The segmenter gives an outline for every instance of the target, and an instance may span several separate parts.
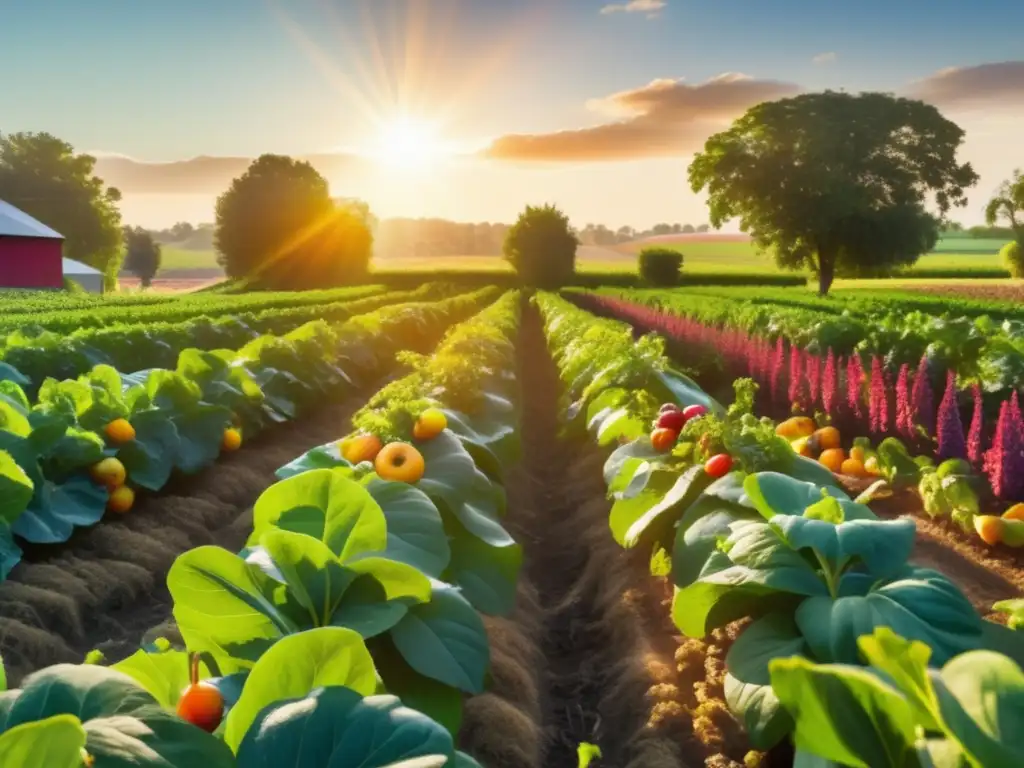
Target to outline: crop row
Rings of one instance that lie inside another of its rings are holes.
[[[656,336],[635,340],[628,325],[595,317],[558,297],[542,293],[535,298],[545,320],[549,345],[565,385],[569,426],[613,449],[603,469],[613,503],[608,524],[617,543],[651,556],[652,574],[667,575],[673,589],[672,620],[685,637],[702,638],[728,629],[730,639],[721,694],[756,748],[766,750],[793,736],[799,765],[902,766],[989,766],[1018,764],[1024,757],[1024,734],[1006,725],[1024,716],[1019,694],[1023,684],[1024,636],[980,617],[958,587],[940,573],[910,563],[916,528],[910,519],[880,520],[867,505],[872,493],[851,500],[825,467],[793,451],[771,420],[753,414],[757,385],[748,379],[735,382],[736,402],[724,409],[693,382],[671,368]],[[655,447],[647,434],[663,403],[670,408],[700,405],[704,411],[685,421],[672,445]],[[734,471],[722,475],[707,459],[727,455]]]
[[[132,372],[149,368],[173,367],[181,350],[188,348],[208,349],[237,348],[265,333],[286,333],[311,320],[320,319],[335,322],[394,303],[425,300],[451,295],[450,289],[440,284],[427,284],[414,291],[377,293],[362,298],[346,299],[342,297],[326,302],[264,309],[236,314],[204,315],[177,322],[131,321],[99,328],[87,328],[69,333],[27,329],[8,333],[0,342],[0,379],[9,378],[34,392],[47,377],[67,378],[83,374],[99,363],[110,365],[124,372]]]
[[[95,525],[109,508],[122,512],[133,503],[134,489],[159,492],[176,472],[191,474],[215,461],[223,449],[237,448],[238,436],[225,433],[230,428],[249,438],[275,423],[290,420],[319,401],[351,391],[360,379],[376,374],[399,350],[432,344],[448,325],[466,317],[495,296],[495,288],[438,301],[388,306],[332,326],[323,320],[312,321],[282,336],[264,334],[234,351],[181,350],[175,369],[153,369],[125,375],[108,365],[99,365],[76,379],[47,379],[33,402],[14,381],[0,382],[0,576],[5,576],[21,557],[14,536],[36,545],[67,541],[76,527]]]
[[[370,402],[354,422],[379,427],[380,435],[358,434],[342,443],[360,448],[369,437],[398,438],[362,464],[342,459],[339,442],[316,448],[279,470],[279,479],[255,504],[253,530],[241,553],[204,546],[181,554],[167,575],[173,614],[188,650],[174,650],[160,641],[109,667],[92,664],[51,666],[28,676],[20,689],[4,693],[4,717],[0,725],[0,763],[24,765],[45,755],[47,768],[205,766],[209,768],[336,765],[480,767],[476,761],[455,749],[463,696],[482,692],[490,663],[489,640],[480,614],[507,611],[518,573],[520,550],[500,524],[505,502],[501,458],[515,453],[517,436],[516,381],[510,375],[520,299],[512,292],[453,330],[431,358],[411,358],[416,370]],[[421,430],[425,404],[431,414],[428,434]]]
[[[79,308],[19,313],[5,307],[4,315],[0,320],[0,333],[36,328],[65,334],[83,328],[99,328],[128,321],[138,323],[178,322],[203,315],[216,316],[228,313],[240,313],[272,308],[295,307],[356,299],[384,292],[386,287],[379,285],[367,285],[312,291],[288,292],[263,292],[226,296],[197,293],[180,296],[171,301],[152,303],[106,301],[90,304]]]
[[[114,294],[70,293],[66,291],[44,290],[33,291],[22,289],[0,289],[0,299],[6,311],[15,314],[48,313],[118,305],[124,308],[173,302],[181,297],[171,293],[130,293]]]

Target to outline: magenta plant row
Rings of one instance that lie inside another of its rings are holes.
[[[965,435],[954,371],[949,370],[939,405],[927,374],[927,361],[923,357],[915,371],[904,363],[893,378],[880,357],[873,357],[866,372],[860,356],[836,357],[830,349],[824,356],[813,354],[779,338],[774,343],[736,329],[720,328],[615,297],[592,294],[577,294],[578,300],[643,327],[654,330],[677,342],[714,349],[734,374],[749,376],[759,383],[777,410],[794,408],[808,414],[820,411],[833,421],[880,439],[893,435],[920,448],[931,448],[939,460],[955,458],[965,459],[987,476],[997,499],[1024,500],[1024,422],[1017,394],[1002,403],[996,424],[985,424],[980,389],[975,383],[970,390],[970,421]]]

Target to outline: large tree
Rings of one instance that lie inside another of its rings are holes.
[[[125,253],[124,268],[138,277],[143,288],[148,288],[159,269],[162,254],[161,247],[150,232],[142,228],[124,227]]]
[[[503,247],[504,257],[510,262],[524,284],[544,288],[556,288],[569,282],[575,271],[576,250],[579,242],[569,223],[568,217],[552,204],[538,207],[528,206],[520,215],[517,221],[507,232]]]
[[[965,132],[926,103],[879,93],[849,94],[829,91],[759,104],[749,110],[727,130],[711,137],[689,167],[689,180],[694,193],[707,189],[712,225],[717,228],[730,219],[739,218],[741,227],[761,249],[772,251],[779,266],[791,269],[809,268],[818,278],[820,293],[827,293],[836,275],[880,274],[913,262],[936,244],[941,220],[929,214],[925,206],[931,201],[942,217],[954,206],[966,205],[965,189],[978,181],[971,165],[957,163],[956,154]]]
[[[267,154],[258,158],[217,200],[215,242],[219,261],[229,276],[249,278],[269,287],[292,289],[328,286],[360,279],[367,271],[372,245],[368,208],[364,204],[347,202],[338,205],[331,198],[326,180],[308,163],[283,156]]]
[[[995,196],[988,202],[985,212],[987,224],[991,227],[996,225],[1001,220],[1005,219],[1015,233],[1015,237],[1020,244],[1024,246],[1024,173],[1019,169],[1014,171],[1011,179],[1003,182],[997,190]]]
[[[102,179],[94,175],[95,157],[76,153],[71,145],[47,133],[15,133],[0,136],[0,197],[65,236],[64,255],[88,264],[102,271],[108,286],[113,286],[120,265],[122,240],[120,213],[117,206],[121,196],[116,188],[106,187]]]

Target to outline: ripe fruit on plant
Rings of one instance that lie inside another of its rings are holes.
[[[809,457],[813,457],[813,447],[811,437],[803,437],[792,441],[791,444],[792,449],[800,456]]]
[[[733,465],[733,461],[731,456],[727,454],[718,454],[708,459],[704,466],[705,473],[711,477],[716,479],[724,476],[730,471]]]
[[[117,458],[111,457],[103,459],[92,466],[90,473],[93,479],[97,482],[111,489],[123,486],[126,479],[126,470],[123,464]]]
[[[657,428],[651,432],[650,438],[655,451],[666,452],[672,449],[677,440],[679,435],[678,431],[666,428]]]
[[[366,461],[374,461],[383,447],[383,443],[376,435],[366,434],[359,434],[343,440],[340,446],[340,451],[342,458],[354,465]]]
[[[190,684],[182,693],[177,704],[177,713],[179,717],[209,733],[216,731],[223,717],[224,701],[220,691],[212,684],[199,680],[199,654],[192,654],[190,669]]]
[[[702,416],[707,413],[707,409],[705,406],[698,404],[694,404],[686,407],[682,412],[687,422],[688,420]]]
[[[846,461],[844,453],[841,448],[830,448],[822,452],[818,459],[820,463],[834,473],[841,472]]]
[[[866,458],[866,453],[864,448],[860,446],[855,446],[850,449],[849,456],[851,459],[855,459],[861,462],[865,462],[867,457]]]
[[[109,442],[118,445],[132,441],[135,437],[136,433],[134,428],[127,419],[121,418],[117,418],[107,424],[104,428],[104,433]]]
[[[821,450],[835,449],[840,447],[841,443],[839,430],[835,427],[831,426],[826,426],[814,432],[813,436],[816,438]]]
[[[1012,506],[1001,515],[1002,519],[1007,520],[1011,520],[1024,521],[1024,503],[1019,503]]]
[[[673,403],[666,403],[661,406],[659,410],[659,414],[661,414],[670,411],[681,411],[677,404]]]
[[[991,546],[1001,543],[1003,532],[1004,522],[1001,518],[991,515],[980,515],[974,517],[974,523],[975,529],[980,538],[987,544]]]
[[[873,476],[878,476],[882,473],[878,458],[877,456],[871,455],[863,462],[866,473]]]
[[[241,446],[242,442],[242,436],[240,430],[233,428],[226,428],[222,438],[222,449],[227,452],[238,450]]]
[[[841,474],[851,476],[858,477],[866,475],[864,463],[854,458],[849,458],[842,462],[840,472]]]
[[[447,426],[447,420],[445,415],[441,410],[434,408],[429,408],[422,412],[417,419],[413,428],[413,436],[415,440],[422,441],[431,440],[439,435]]]
[[[655,423],[655,427],[661,429],[669,429],[677,433],[681,431],[687,420],[683,412],[677,410],[675,411],[668,411],[661,413]]]
[[[113,513],[122,514],[127,513],[133,506],[135,498],[134,491],[129,486],[122,485],[111,490],[107,504],[107,509]]]
[[[423,457],[417,449],[408,443],[394,442],[383,447],[376,457],[374,464],[375,471],[382,479],[408,483],[412,484],[421,479],[425,470],[425,465]]]
[[[798,438],[811,436],[814,432],[816,428],[815,422],[810,417],[793,417],[781,423],[776,427],[776,434],[792,441]]]

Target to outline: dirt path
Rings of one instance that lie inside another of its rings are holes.
[[[216,544],[234,551],[243,546],[251,524],[251,506],[266,487],[273,483],[275,470],[308,449],[344,435],[350,417],[378,387],[378,381],[336,404],[325,406],[305,418],[273,429],[195,476],[176,483],[167,493],[142,498],[136,508],[120,520],[106,519],[97,526],[77,531],[70,541],[57,547],[35,548],[0,586],[0,650],[12,684],[34,669],[55,663],[80,661],[89,650],[99,648],[112,663],[133,652],[150,629],[168,620],[172,603],[166,585],[166,574],[178,553],[202,544]]]

